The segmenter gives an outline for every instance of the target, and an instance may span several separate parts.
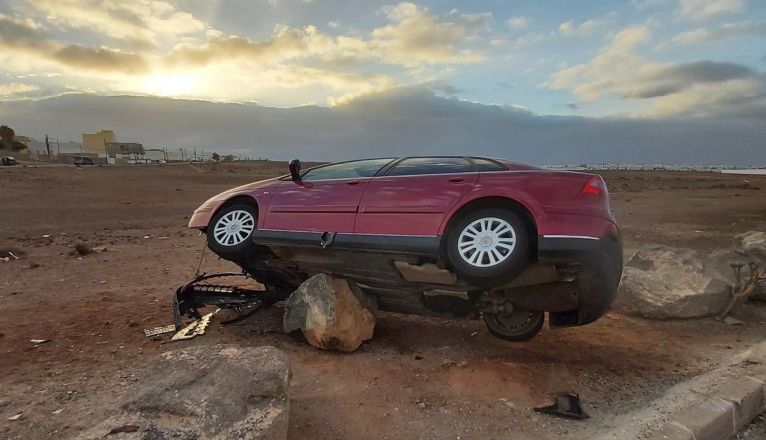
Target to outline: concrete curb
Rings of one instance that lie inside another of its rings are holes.
[[[732,356],[711,371],[671,386],[665,393],[638,409],[613,417],[592,440],[622,440],[627,439],[682,440],[730,440],[740,427],[751,422],[753,418],[766,408],[766,339],[745,350]]]
[[[755,417],[766,409],[766,377],[762,378],[746,376],[727,381],[710,393],[706,393],[698,404],[681,410],[672,417],[672,421],[667,423],[648,438],[652,440],[728,440]]]

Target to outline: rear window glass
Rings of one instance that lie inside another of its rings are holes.
[[[449,157],[434,157],[430,158],[412,158],[406,159],[394,166],[388,174],[389,176],[411,175],[434,174],[444,174],[459,173],[467,171],[470,165],[465,159]]]
[[[506,171],[507,168],[495,162],[486,159],[478,158],[472,158],[474,165],[473,169],[476,171]]]

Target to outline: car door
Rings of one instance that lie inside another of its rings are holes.
[[[367,185],[373,175],[393,159],[388,158],[346,162],[329,165],[311,169],[302,174],[301,180],[297,182],[290,180],[281,181],[275,193],[271,198],[264,222],[264,229],[291,231],[340,232],[352,233],[359,203]]]
[[[428,236],[436,236],[444,217],[458,201],[470,191],[477,182],[478,173],[468,171],[471,165],[467,159],[459,157],[422,157],[404,159],[397,163],[383,176],[375,177],[368,183],[360,204],[354,232],[360,234],[418,235]]]

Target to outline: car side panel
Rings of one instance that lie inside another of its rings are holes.
[[[370,178],[354,178],[352,179],[336,179],[299,182],[283,181],[270,201],[268,209],[261,211],[265,217],[262,229],[297,231],[340,232],[352,233],[360,201]]]
[[[468,173],[400,176],[383,176],[373,178],[368,185],[359,207],[354,232],[358,234],[380,234],[437,236],[445,215],[473,188],[478,178],[478,173]]]
[[[460,208],[475,200],[488,197],[500,197],[512,199],[524,206],[533,215],[539,235],[588,235],[597,234],[604,230],[604,221],[614,223],[610,213],[594,210],[584,201],[579,198],[582,187],[590,176],[581,173],[553,172],[538,170],[531,171],[514,171],[481,173],[476,186],[448,213],[439,229],[439,236],[444,234],[449,221]]]

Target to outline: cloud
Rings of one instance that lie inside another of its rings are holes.
[[[31,92],[39,91],[39,87],[31,84],[19,83],[14,82],[9,84],[0,84],[0,97],[7,99],[18,99]]]
[[[91,30],[100,33],[120,42],[127,42],[140,46],[150,46],[156,44],[161,37],[179,37],[203,32],[206,28],[205,24],[188,13],[179,11],[170,3],[162,1],[80,0],[36,0],[28,4],[47,16],[51,23],[66,27]]]
[[[745,0],[679,0],[679,6],[676,13],[680,18],[691,21],[705,21],[723,15],[741,12],[744,7]]]
[[[508,28],[515,31],[519,30],[523,30],[527,28],[530,22],[528,18],[524,16],[512,16],[505,22]]]
[[[105,97],[90,95],[69,95],[38,101],[0,101],[0,119],[10,121],[19,134],[42,137],[47,133],[54,137],[75,139],[82,133],[99,127],[112,128],[121,136],[148,145],[173,149],[181,147],[239,152],[252,156],[276,159],[339,160],[390,155],[468,154],[501,157],[536,164],[589,162],[766,165],[762,152],[766,129],[761,120],[733,120],[724,118],[682,119],[591,118],[576,116],[541,116],[508,106],[483,105],[452,98],[444,98],[418,87],[390,89],[384,92],[363,96],[333,108],[307,107],[289,109],[146,97]]]
[[[56,64],[72,71],[76,70],[94,72],[128,74],[143,72],[147,71],[148,65],[146,59],[140,55],[132,53],[127,53],[107,48],[91,48],[73,44],[67,45],[55,41],[46,35],[40,26],[29,20],[19,20],[0,14],[0,46],[16,55],[7,63],[18,63],[22,57],[26,62],[34,64],[40,61]]]
[[[435,14],[412,3],[404,2],[397,5],[384,8],[382,13],[392,24],[372,30],[370,46],[384,62],[412,66],[427,64],[455,64],[477,62],[485,57],[479,52],[468,49],[459,49],[458,46],[465,42],[476,30],[476,21],[466,21],[464,16],[462,22],[441,22]]]
[[[766,75],[739,64],[706,60],[684,63],[664,63],[647,59],[637,53],[637,48],[649,40],[650,34],[647,28],[641,26],[628,28],[620,32],[589,62],[562,69],[555,73],[547,84],[548,88],[570,90],[583,101],[593,101],[609,95],[628,100],[636,100],[648,104],[638,114],[644,116],[700,116],[723,115],[752,118],[762,117],[766,112]]]
[[[715,29],[705,28],[701,28],[681,33],[672,38],[669,42],[662,44],[658,47],[663,48],[669,45],[684,46],[705,44],[736,37],[745,36],[761,35],[766,34],[766,22],[758,22],[747,21],[736,23],[727,23]]]
[[[559,34],[566,37],[573,36],[587,36],[591,35],[600,28],[614,22],[616,15],[615,13],[609,13],[603,17],[586,20],[578,24],[573,21],[569,21],[561,23],[558,28]]]

